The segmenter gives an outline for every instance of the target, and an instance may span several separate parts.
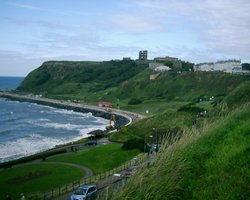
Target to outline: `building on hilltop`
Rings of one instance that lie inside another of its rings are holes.
[[[249,71],[247,70],[242,70],[241,61],[242,60],[238,60],[234,59],[232,60],[218,61],[214,63],[210,62],[211,63],[200,63],[195,65],[194,67],[194,71],[219,71],[229,73],[249,73]]]
[[[154,58],[154,61],[158,62],[161,61],[165,61],[176,62],[180,59],[174,57],[166,56],[164,57],[158,57]]]
[[[155,62],[153,63],[149,63],[149,68],[157,72],[162,72],[171,70],[171,68],[161,63],[157,63]]]
[[[155,63],[156,62],[159,62],[164,63],[170,67],[171,67],[176,70],[177,70],[182,68],[182,63],[180,59],[174,57],[166,56],[164,57],[158,57],[154,58]]]
[[[146,50],[142,50],[144,51],[139,51],[139,60],[147,60],[148,56],[148,51]]]
[[[236,67],[232,69],[232,73],[235,74],[249,74],[249,70],[243,70],[242,67],[237,67],[239,68]]]
[[[129,57],[123,57],[123,60],[131,60],[131,58]]]

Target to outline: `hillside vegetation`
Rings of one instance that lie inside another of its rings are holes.
[[[250,100],[249,95],[245,93],[249,90],[249,81],[241,85],[225,98],[222,104],[216,106],[216,111],[210,111],[216,116],[211,116],[207,119],[204,119],[202,125],[188,130],[184,133],[180,139],[176,138],[175,142],[169,143],[169,138],[166,138],[164,147],[157,153],[157,159],[153,166],[140,172],[133,177],[125,188],[119,192],[110,195],[110,199],[143,199],[147,200],[152,199],[208,199],[206,200],[215,199],[249,199],[250,193],[250,172],[249,168],[250,158]],[[237,99],[243,99],[242,104]]]
[[[165,140],[165,145],[157,154],[157,159],[153,166],[134,176],[126,187],[120,193],[110,194],[110,199],[223,199],[248,199],[250,195],[250,173],[249,169],[250,157],[250,124],[250,76],[235,75],[219,72],[191,72],[187,70],[170,71],[158,74],[154,71],[148,68],[148,62],[128,61],[84,62],[67,62],[51,61],[45,63],[40,67],[29,74],[18,89],[19,92],[30,92],[44,95],[48,97],[60,99],[77,99],[94,105],[100,100],[113,102],[114,107],[147,115],[144,119],[127,127],[123,127],[120,131],[109,136],[111,140],[124,143],[123,148],[128,149],[137,148],[145,152],[145,142],[157,143]],[[150,79],[150,75],[155,75],[154,79]],[[185,67],[190,68],[190,62]],[[205,115],[201,114],[206,111]]]
[[[244,88],[249,88],[249,81],[250,77],[216,72],[194,72],[184,71],[181,73],[175,71],[160,73],[156,79],[150,80],[149,76],[157,73],[149,68],[147,62],[131,61],[84,62],[56,61],[52,61],[46,62],[40,67],[29,74],[22,83],[17,91],[42,94],[48,97],[62,99],[77,99],[91,104],[95,104],[100,100],[112,102],[114,107],[135,112],[149,116],[134,125],[121,129],[120,134],[114,134],[110,136],[111,140],[122,142],[130,140],[139,140],[138,143],[143,144],[144,137],[157,133],[152,133],[154,128],[159,136],[167,132],[184,132],[192,128],[194,121],[203,121],[203,118],[197,118],[197,114],[202,111],[207,110],[208,112],[207,118],[215,117],[213,112],[218,111],[216,105],[223,101],[229,107],[247,102],[250,92]]]
[[[250,106],[232,113],[215,124],[208,126],[200,132],[189,132],[179,141],[172,145],[168,146],[158,153],[158,158],[153,166],[133,177],[126,188],[122,191],[114,195],[109,199],[146,199],[214,199],[249,199],[250,193],[249,189],[250,183],[250,172],[249,168],[250,158],[250,142]]]
[[[156,72],[148,68],[148,62],[130,61],[117,61],[95,62],[82,62],[50,61],[45,63],[40,67],[33,71],[27,76],[18,89],[18,91],[25,92],[30,92],[38,94],[42,94],[52,98],[65,99],[76,99],[90,103],[95,103],[101,100],[112,101],[115,107],[124,108],[129,110],[133,109],[134,105],[143,104],[148,104],[148,101],[160,100],[165,101],[195,101],[201,98],[205,100],[213,96],[218,98],[225,96],[241,83],[250,78],[246,76],[241,76],[222,73],[197,73],[184,71],[183,73],[178,73],[174,71],[162,73],[154,80],[149,79],[150,75],[156,74]]]

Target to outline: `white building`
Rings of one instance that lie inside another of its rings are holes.
[[[233,73],[237,71],[238,74],[241,71],[245,73],[246,73],[247,70],[242,70],[241,61],[239,60],[227,60],[225,61],[219,61],[215,63],[201,63],[194,66],[194,70],[197,71],[220,71],[228,73]],[[249,71],[248,72],[249,74]]]
[[[171,70],[171,68],[167,66],[163,65],[165,64],[159,63],[153,62],[155,63],[149,63],[149,68],[157,72],[162,72]]]

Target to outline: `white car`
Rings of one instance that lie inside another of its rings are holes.
[[[72,195],[71,196],[71,200],[86,200],[95,199],[96,197],[97,192],[97,188],[96,185],[86,185],[82,186],[76,189]]]

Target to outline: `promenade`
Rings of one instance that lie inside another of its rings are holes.
[[[46,98],[39,95],[27,94],[23,95],[11,92],[1,91],[0,92],[0,97],[8,98],[8,99],[26,102],[31,102],[50,106],[64,109],[73,110],[79,112],[90,112],[94,115],[92,116],[101,117],[106,119],[110,119],[110,114],[115,114],[116,116],[116,123],[118,128],[122,126],[127,126],[134,122],[144,118],[144,116],[139,114],[122,110],[118,109],[102,107],[91,105],[84,103],[77,103],[67,100],[59,100]]]

